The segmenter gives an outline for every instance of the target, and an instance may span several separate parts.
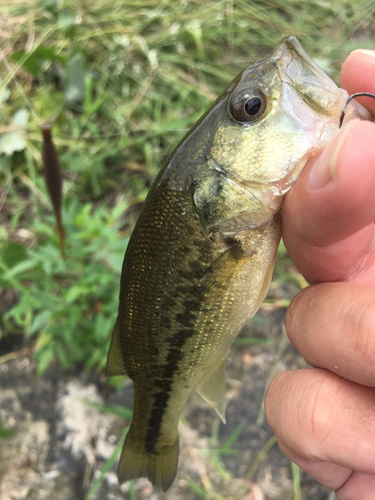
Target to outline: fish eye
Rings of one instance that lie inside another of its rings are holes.
[[[248,88],[237,93],[233,96],[230,109],[232,115],[238,122],[250,122],[254,121],[264,114],[267,106],[266,96],[264,94],[260,89],[254,87],[252,88]]]

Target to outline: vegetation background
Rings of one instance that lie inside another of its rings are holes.
[[[0,10],[0,365],[25,356],[32,360],[35,375],[48,377],[52,366],[71,373],[103,373],[110,336],[118,305],[119,276],[124,252],[133,226],[152,181],[170,151],[229,82],[243,67],[266,56],[285,35],[294,34],[319,65],[338,83],[340,67],[346,56],[356,48],[374,49],[375,21],[375,2],[371,0],[293,0],[282,2],[275,0],[94,0],[1,0]],[[288,347],[280,327],[274,336],[270,327],[270,310],[281,324],[284,310],[293,294],[305,284],[281,246],[271,293],[250,337],[243,334],[237,344],[242,361],[255,354],[248,345],[266,344],[275,350],[270,369],[264,371],[265,383],[275,370],[281,369],[277,362]],[[50,123],[63,170],[64,186],[63,218],[66,234],[66,262],[61,257],[54,217],[43,177],[40,124]],[[233,429],[224,444],[217,424],[211,443],[219,443],[209,461],[224,482],[232,484],[237,473],[220,456],[232,453],[241,430]],[[209,479],[209,473],[187,483],[196,498],[229,498],[233,491],[220,497],[220,483]],[[294,482],[289,498],[307,498],[311,483],[303,486],[299,471],[294,466],[286,473]],[[275,441],[263,440],[264,453],[253,458],[243,498],[262,459],[267,460],[267,450]],[[121,498],[144,498],[134,485]],[[1,439],[9,438],[11,431],[0,426]],[[328,498],[326,490],[320,498]]]

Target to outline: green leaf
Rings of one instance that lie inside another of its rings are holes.
[[[87,289],[81,286],[74,286],[68,290],[65,296],[65,299],[68,304],[73,303],[77,299],[82,296],[86,296],[88,291]]]
[[[51,47],[47,47],[39,46],[33,53],[41,59],[44,59],[54,61],[66,62],[67,58],[55,52],[55,49]]]
[[[26,53],[23,49],[17,51],[12,54],[11,57],[12,60],[22,64],[23,68],[35,77],[37,77],[43,61],[47,60],[65,62],[66,58],[55,52],[54,48],[48,47],[44,47],[40,46],[35,49],[31,54]]]
[[[34,261],[30,259],[30,260],[23,261],[13,267],[7,272],[2,276],[2,280],[7,281],[8,281],[17,276],[34,267],[35,266],[35,262]]]
[[[0,251],[4,252],[7,243],[9,238],[8,230],[4,226],[0,225]]]
[[[10,268],[27,259],[27,252],[26,247],[19,243],[16,242],[7,244],[3,251],[2,258],[7,267]]]
[[[24,138],[20,135],[14,132],[9,132],[0,136],[0,152],[10,156],[16,151],[21,151],[25,149],[26,145]]]
[[[28,55],[27,56],[25,50],[20,50],[15,52],[11,55],[11,59],[19,63],[26,57],[26,58],[22,63],[23,68],[36,78],[38,71],[38,58],[32,54]]]
[[[82,55],[76,52],[67,63],[67,78],[65,94],[67,103],[68,106],[75,110],[81,111],[82,107],[81,105],[85,97],[85,80],[84,59]]]
[[[54,357],[55,353],[52,346],[50,345],[49,349],[45,349],[39,353],[38,354],[39,361],[38,365],[37,370],[38,375],[40,375],[48,368],[52,361]]]
[[[96,317],[95,322],[94,334],[96,339],[100,342],[108,338],[113,328],[114,323],[114,319],[106,317],[102,314],[98,314]]]
[[[48,311],[43,311],[38,314],[37,313],[34,317],[28,333],[29,335],[33,335],[36,331],[40,330],[48,321],[51,315],[51,311],[47,310]]]

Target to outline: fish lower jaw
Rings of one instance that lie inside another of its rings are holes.
[[[340,116],[336,116],[329,120],[316,131],[316,135],[318,139],[316,146],[312,147],[310,151],[310,157],[316,154],[326,147],[329,142],[336,136],[340,129]]]
[[[352,100],[348,105],[345,113],[345,117],[343,123],[344,127],[348,122],[356,119],[372,121],[374,120],[374,118],[370,111],[365,108],[356,101]]]

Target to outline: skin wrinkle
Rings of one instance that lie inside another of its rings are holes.
[[[316,427],[315,423],[317,419],[316,416],[318,412],[319,408],[317,403],[319,400],[318,396],[324,383],[324,380],[322,379],[315,393],[315,395],[313,401],[313,411],[311,414],[310,423],[312,434],[314,435],[316,430],[315,427]]]
[[[368,326],[375,323],[370,319],[374,319],[375,303],[375,297],[369,303],[362,305],[363,306],[359,311],[355,310],[353,330],[354,330],[355,345],[354,346],[356,350],[361,356],[363,359],[363,363],[367,364],[366,361],[371,361],[368,358],[372,351],[369,347],[373,339],[370,337],[374,334]]]
[[[278,376],[278,381],[271,387],[271,404],[266,398],[266,411],[268,417],[270,408],[276,421],[269,420],[279,440],[280,449],[291,459],[333,490],[340,487],[353,469],[352,464],[359,460],[357,470],[365,470],[367,474],[375,473],[374,462],[366,466],[366,458],[374,455],[373,447],[369,441],[363,434],[363,429],[367,429],[365,435],[373,436],[375,431],[375,423],[374,419],[375,409],[375,391],[358,386],[324,370],[316,369],[309,370],[314,376],[310,376],[305,368],[302,377],[297,377],[295,372],[287,372]],[[350,454],[347,441],[339,439],[342,434],[340,428],[345,429],[352,419],[356,422],[356,433],[353,437],[356,446],[354,455]],[[319,415],[308,431],[307,426],[308,415],[314,405],[321,407],[333,401],[330,409],[334,413],[327,414],[324,420]],[[332,464],[332,470],[329,474],[323,463]],[[343,482],[330,481],[330,477],[335,477]],[[327,422],[333,422],[327,430]],[[311,427],[316,436],[311,435]],[[320,467],[324,467],[322,472],[318,472]],[[310,396],[315,392],[314,399]],[[343,470],[348,468],[348,474]],[[352,405],[347,405],[352,400]],[[318,435],[319,441],[315,442]],[[299,429],[297,425],[299,417]]]
[[[355,261],[351,267],[343,277],[342,281],[360,283],[358,282],[367,283],[374,283],[374,273],[375,261],[374,257],[375,253],[375,225],[372,239],[369,245],[359,258]]]
[[[314,400],[314,408],[311,419],[312,421],[312,426],[314,434],[323,435],[318,441],[315,441],[319,448],[323,448],[323,446],[328,440],[333,428],[330,424],[333,420],[331,417],[331,412],[325,411],[325,417],[323,422],[322,420],[322,411],[319,412],[323,404],[324,410],[330,409],[330,407],[327,403],[327,395],[330,401],[334,399],[339,400],[339,395],[342,390],[342,382],[340,378],[335,394],[332,394],[332,381],[331,377],[324,376],[317,389]],[[325,457],[320,456],[320,460],[325,459]]]
[[[367,318],[372,316],[375,309],[375,298],[365,305],[363,305],[363,294],[356,294],[352,292],[342,299],[343,301],[337,312],[336,323],[342,327],[336,330],[343,330],[345,334],[345,338],[344,343],[346,347],[342,362],[345,366],[345,358],[350,358],[346,361],[349,363],[354,359],[356,366],[367,367],[369,354],[368,347],[371,340],[370,338],[371,332],[367,326],[372,322]],[[338,355],[340,356],[343,346],[339,345]],[[358,381],[356,377],[350,376],[349,378],[354,381]],[[364,383],[362,376],[360,382]],[[362,369],[362,373],[367,370]]]
[[[313,442],[315,449],[316,435],[321,433],[323,429],[327,429],[317,443],[318,447],[326,441],[333,428],[328,425],[330,418],[328,415],[322,421],[322,404],[327,398],[325,394],[329,393],[329,398],[332,398],[331,386],[332,388],[331,380],[322,377],[318,387],[316,389],[316,380],[312,377],[305,377],[302,382],[297,379],[291,381],[288,376],[279,375],[279,377],[286,378],[288,391],[286,395],[282,394],[278,396],[285,401],[284,412],[286,418],[288,419],[290,428],[293,429],[293,442],[290,446],[282,436],[279,436],[280,445],[284,452],[289,456],[296,454],[300,458],[306,455],[304,448],[307,442],[309,447],[308,456],[310,460],[317,461],[321,461],[322,459],[317,451],[312,449]],[[305,439],[301,442],[300,436],[304,436]],[[328,384],[328,391],[325,389]],[[314,390],[314,397],[311,397]],[[272,397],[272,387],[270,393]],[[287,434],[289,433],[289,429],[287,429]],[[284,388],[282,392],[286,392]]]
[[[346,297],[347,307],[342,316],[338,316],[338,320],[342,326],[343,331],[345,335],[344,343],[345,349],[343,359],[343,364],[345,364],[345,358],[349,372],[346,378],[370,387],[375,385],[375,381],[374,358],[375,354],[374,350],[375,346],[374,330],[373,326],[375,323],[375,298],[372,290],[368,291],[372,294],[370,296],[365,289],[362,293],[356,293],[351,287],[351,294]],[[343,349],[343,346],[339,346],[339,355]],[[360,292],[362,291],[356,287]]]
[[[291,337],[291,341],[299,344],[298,340],[302,338],[300,331],[307,332],[311,326],[310,315],[316,320],[316,305],[319,305],[320,299],[326,284],[319,284],[317,285],[313,285],[303,290],[294,298],[287,311],[285,321],[288,334]]]
[[[285,318],[285,322],[286,330],[289,337],[289,332],[294,332],[300,323],[299,318],[303,316],[305,293],[300,292],[292,301],[287,310]]]
[[[361,231],[367,228],[363,228],[354,234],[345,238],[340,241],[325,245],[309,244],[315,253],[318,247],[325,257],[321,265],[326,273],[327,257],[330,263],[330,276],[323,281],[332,282],[345,282],[362,281],[364,274],[369,274],[369,269],[373,269],[374,261],[373,253],[374,249],[374,236],[370,244],[365,248],[358,248],[358,255],[352,255],[353,251],[349,257],[352,262],[344,262],[348,257],[345,250],[353,246],[353,241],[356,241]],[[316,283],[323,280],[315,280]],[[361,247],[365,246],[362,243]]]
[[[308,400],[305,396],[309,393],[309,389],[311,385],[311,381],[307,381],[308,383],[305,382],[305,387],[301,388],[306,390],[299,389],[298,393],[298,381],[296,380],[294,385],[296,389],[295,394],[300,397],[296,402],[293,409],[295,413],[296,424],[297,430],[297,434],[302,436],[306,433],[304,431],[306,427],[306,421],[302,412],[295,409],[305,408],[308,404]],[[310,433],[314,430],[310,429]]]
[[[265,402],[265,410],[267,415],[279,416],[278,411],[273,409],[270,402],[277,402],[279,398],[285,402],[281,408],[284,416],[285,414],[285,418],[278,419],[274,422],[270,421],[271,426],[274,426],[275,434],[278,434],[278,430],[282,431],[285,429],[278,429],[278,424],[283,421],[288,422],[292,421],[290,424],[293,428],[295,424],[300,435],[299,413],[295,408],[300,406],[295,404],[295,396],[301,397],[301,394],[298,383],[294,383],[290,385],[289,377],[287,372],[282,372],[272,380],[267,392]],[[288,440],[283,438],[283,435],[278,435],[279,447],[286,456],[290,456],[293,449],[293,443],[291,447],[287,444]],[[272,394],[275,390],[276,397]],[[277,386],[280,389],[276,389]]]
[[[352,471],[348,478],[343,483],[343,484],[338,487],[335,492],[338,493],[338,489],[339,490],[345,487],[345,485],[347,485],[353,476],[354,473],[355,475],[355,471]]]
[[[358,500],[359,495],[367,495],[359,497],[362,500],[373,500],[373,492],[375,489],[375,478],[370,475],[357,472],[353,472],[350,478],[346,481],[342,487],[338,488],[335,492],[339,500]]]
[[[286,327],[289,338],[292,343],[306,358],[311,364],[318,365],[317,360],[310,354],[315,352],[316,338],[309,333],[314,326],[311,322],[311,317],[316,320],[317,314],[320,304],[321,294],[326,295],[324,288],[328,288],[324,285],[314,285],[302,291],[301,291],[293,301],[288,309],[286,316]],[[330,327],[330,317],[321,325],[323,316],[320,310],[319,321],[320,331],[325,330]],[[299,334],[304,331],[304,335]]]
[[[336,317],[331,319],[334,325],[340,325],[336,329],[339,335],[344,331],[345,337],[344,344],[347,346],[343,357],[341,353],[342,349],[342,344],[338,344],[338,348],[337,357],[342,356],[344,365],[346,359],[351,367],[353,358],[356,366],[361,366],[361,375],[360,379],[356,376],[357,370],[353,373],[351,368],[350,370],[354,376],[349,376],[353,381],[364,383],[363,373],[373,366],[371,363],[372,351],[369,347],[371,344],[371,338],[372,332],[368,325],[374,325],[375,298],[371,297],[370,301],[362,293],[354,294],[350,284],[346,285],[347,292],[344,296],[340,295],[342,302],[337,309]],[[371,385],[368,381],[365,385]],[[362,303],[365,299],[366,304]]]
[[[348,467],[353,468],[353,463],[357,465],[358,469],[370,474],[375,473],[374,462],[369,463],[365,466],[367,458],[374,455],[373,437],[375,429],[374,414],[375,409],[374,392],[372,389],[362,387],[352,382],[343,379],[331,373],[330,378],[333,383],[329,384],[326,400],[333,401],[330,408],[334,411],[329,417],[328,421],[336,422],[336,426],[331,426],[331,430],[335,430],[334,439],[326,443],[326,440],[321,440],[319,447],[320,452],[318,456],[320,461],[334,461],[344,467]],[[344,429],[351,419],[356,423],[353,429],[352,441],[356,443],[356,448],[350,456],[349,452],[347,440],[339,440],[343,432],[339,429]],[[367,437],[363,435],[363,429],[366,429],[366,433]],[[305,451],[305,456],[311,457]],[[322,446],[325,442],[327,446]]]
[[[308,263],[308,268],[300,269],[309,283],[313,284],[325,282],[335,282],[339,281],[350,282],[354,281],[366,283],[370,283],[375,277],[375,260],[372,253],[375,248],[375,239],[372,235],[371,242],[366,234],[367,226],[356,233],[338,242],[318,245],[316,241],[309,241],[304,238],[303,255],[304,266]],[[291,257],[297,258],[297,268],[298,266],[299,257],[298,254]],[[353,251],[354,244],[357,248],[355,254]],[[329,265],[329,272],[327,268],[327,262]]]
[[[353,292],[353,286],[358,289],[358,285],[346,283],[338,286],[334,284],[322,284],[313,286],[302,291],[293,301],[286,315],[286,327],[290,341],[313,366],[324,368],[341,375],[346,375],[348,371],[351,372],[353,364],[359,362],[362,367],[368,367],[367,370],[362,369],[360,378],[349,376],[351,380],[369,385],[373,385],[374,373],[371,367],[375,365],[372,361],[373,356],[372,325],[374,324],[375,298],[367,293],[357,294]],[[336,298],[332,304],[332,297]],[[344,288],[345,293],[340,293]],[[334,367],[339,366],[339,371]],[[318,333],[314,334],[317,328]]]
[[[310,475],[326,486],[331,490],[335,490],[345,483],[348,478],[352,473],[352,470],[347,468],[340,465],[333,464],[330,462],[323,461],[313,462],[315,461],[301,459],[297,461],[298,465],[303,469]],[[321,475],[320,470],[321,468],[324,475]]]
[[[360,424],[369,428],[369,432],[371,436],[375,436],[375,392],[374,388],[368,387],[363,387],[363,391],[365,391],[366,401],[365,407],[362,412],[358,416],[358,420]],[[368,452],[368,440],[364,440],[363,452],[366,453]],[[375,464],[372,464],[371,468],[371,472],[375,474]],[[370,448],[371,452],[373,449],[373,445]]]

